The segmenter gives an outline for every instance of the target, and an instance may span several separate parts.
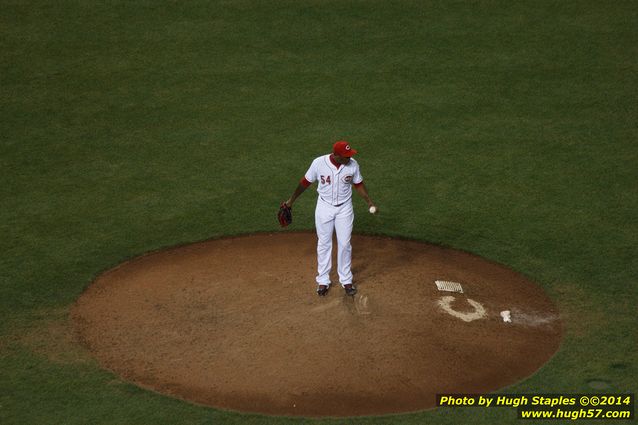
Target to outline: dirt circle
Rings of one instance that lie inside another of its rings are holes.
[[[276,415],[325,416],[356,416],[418,411],[435,406],[436,393],[486,393],[517,382],[537,371],[558,349],[563,331],[557,309],[541,288],[513,270],[467,253],[412,241],[353,235],[353,271],[360,293],[349,298],[336,283],[325,298],[315,294],[316,235],[284,232],[208,241],[149,254],[127,262],[101,275],[79,298],[71,313],[77,332],[102,365],[131,382],[171,396],[219,408]],[[436,280],[461,283],[463,293],[438,291]],[[500,313],[509,309],[512,322],[505,322]]]

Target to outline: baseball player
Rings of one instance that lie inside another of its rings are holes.
[[[314,160],[292,195],[284,204],[291,208],[296,199],[314,182],[318,182],[317,190],[318,195],[315,213],[315,221],[318,240],[317,249],[317,257],[318,269],[316,280],[317,284],[317,294],[324,297],[327,293],[331,283],[329,275],[332,267],[332,234],[336,231],[338,246],[338,270],[339,280],[347,295],[355,296],[357,290],[353,282],[353,276],[351,270],[351,235],[353,227],[354,215],[352,200],[352,187],[354,187],[367,203],[371,213],[377,213],[377,208],[371,200],[359,169],[359,165],[353,157],[357,152],[345,141],[338,141],[334,144],[332,153],[320,156]]]

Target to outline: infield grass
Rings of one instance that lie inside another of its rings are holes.
[[[334,140],[346,137],[357,148],[365,182],[381,210],[377,218],[366,214],[364,203],[356,199],[355,231],[413,238],[467,250],[512,267],[540,283],[560,307],[566,334],[560,352],[536,374],[503,392],[594,392],[589,381],[604,380],[607,392],[638,392],[637,356],[638,134],[638,3],[634,1],[466,1],[243,1],[27,2],[0,0],[0,236],[0,371],[0,424],[129,424],[296,423],[300,420],[244,415],[195,406],[139,389],[102,370],[74,341],[67,323],[68,308],[99,272],[150,250],[226,235],[279,230],[274,215],[279,202],[288,197],[314,157],[327,152]],[[514,409],[463,409],[445,409],[381,418],[304,422],[386,424],[517,423]],[[314,194],[306,193],[295,205],[295,229],[313,229]]]

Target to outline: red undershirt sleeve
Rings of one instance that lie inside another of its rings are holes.
[[[301,179],[300,184],[306,188],[310,186],[312,184],[304,177]]]
[[[356,187],[358,187],[362,185],[363,183],[363,181],[360,182],[353,185]]]

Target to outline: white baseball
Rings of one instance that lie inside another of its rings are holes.
[[[374,206],[372,206],[369,208],[369,212],[372,214],[375,214],[377,210],[378,209]]]

